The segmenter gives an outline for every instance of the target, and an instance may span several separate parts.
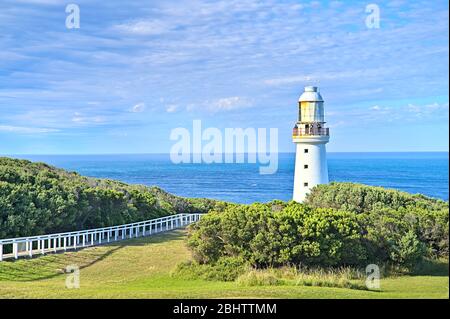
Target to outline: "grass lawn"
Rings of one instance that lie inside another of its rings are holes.
[[[336,288],[296,286],[292,285],[245,287],[233,282],[224,282],[197,280],[182,280],[171,277],[171,272],[179,262],[188,260],[191,256],[184,243],[184,230],[179,230],[174,232],[102,246],[89,248],[76,252],[49,255],[29,260],[25,259],[0,263],[0,298],[445,298],[449,298],[448,273],[438,273],[420,276],[404,276],[392,278],[381,279],[381,291],[370,291]],[[66,266],[76,264],[81,268],[80,289],[65,289],[66,275],[62,272]]]

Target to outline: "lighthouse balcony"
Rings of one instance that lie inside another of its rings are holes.
[[[329,128],[294,128],[293,131],[293,136],[294,138],[298,137],[307,136],[329,136]]]

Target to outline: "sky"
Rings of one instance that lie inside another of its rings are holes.
[[[305,85],[318,85],[325,102],[325,115],[331,136],[327,149],[333,152],[414,151],[448,151],[449,115],[448,75],[449,71],[448,1],[350,1],[198,0],[124,1],[0,0],[0,154],[69,154],[168,153],[175,142],[170,139],[171,131],[180,126],[192,130],[193,120],[201,120],[203,128],[278,128],[279,152],[294,152],[291,133],[297,118],[297,101]],[[66,28],[66,5],[75,3],[80,9],[80,28]],[[366,5],[370,3],[378,5],[380,17],[379,28],[368,27]]]

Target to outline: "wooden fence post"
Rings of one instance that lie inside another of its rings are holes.
[[[33,241],[31,240],[32,241],[27,241],[29,250],[28,251],[29,256],[31,259],[32,255],[33,245]]]
[[[18,245],[15,241],[15,243],[13,243],[13,248],[14,258],[17,259],[18,259]]]

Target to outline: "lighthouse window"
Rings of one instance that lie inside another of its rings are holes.
[[[308,183],[306,181],[304,184],[305,187],[308,187]]]
[[[304,165],[304,169],[308,169],[309,166],[308,165]]]
[[[310,151],[308,149],[304,149],[304,153],[308,153]]]

